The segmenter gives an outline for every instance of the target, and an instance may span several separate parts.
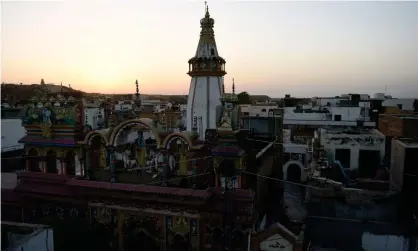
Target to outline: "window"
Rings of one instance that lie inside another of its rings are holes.
[[[211,48],[211,55],[214,56],[215,54],[215,52],[213,48]]]
[[[266,109],[262,109],[261,112],[266,112]]]
[[[401,104],[397,104],[398,107],[401,111],[403,107],[403,105]]]
[[[334,121],[341,121],[341,115],[334,115]]]

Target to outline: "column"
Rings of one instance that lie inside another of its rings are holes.
[[[42,156],[41,159],[40,164],[40,168],[41,172],[46,173],[47,173],[47,167],[46,158],[47,158],[46,156]]]
[[[91,173],[91,148],[89,146],[85,146],[85,157],[86,155],[85,164],[85,170],[84,174],[86,179],[90,179]]]
[[[67,175],[67,167],[68,163],[67,160],[64,160],[60,163],[63,163],[60,165],[62,165],[61,167],[62,173],[60,174]]]
[[[114,151],[115,149],[113,147],[109,147],[108,150],[110,153],[110,167],[111,175],[110,182],[116,182],[116,171]]]
[[[78,158],[79,164],[79,175],[84,176],[84,162],[83,158]],[[77,165],[76,168],[76,175],[78,175]]]
[[[63,161],[62,157],[57,157],[56,162],[58,162],[57,165],[57,174],[59,175],[63,174]]]
[[[29,157],[31,157],[27,155],[25,156],[26,158],[25,169],[26,171],[30,171],[30,161]]]

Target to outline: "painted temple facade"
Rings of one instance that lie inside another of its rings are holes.
[[[8,220],[47,224],[60,224],[67,229],[76,228],[75,232],[91,228],[100,238],[88,237],[87,243],[95,243],[95,249],[106,250],[223,250],[227,248],[237,250],[248,250],[248,241],[257,217],[254,208],[255,193],[249,188],[248,179],[240,172],[247,169],[247,130],[240,130],[238,100],[233,82],[232,93],[225,93],[224,84],[220,86],[218,117],[216,123],[202,133],[197,117],[193,119],[190,132],[169,131],[165,124],[165,111],[155,112],[153,117],[142,117],[142,107],[137,81],[131,119],[116,122],[115,107],[105,101],[107,123],[98,123],[94,131],[84,110],[82,99],[62,94],[49,94],[42,85],[25,110],[22,122],[27,134],[19,141],[25,144],[26,171],[17,173],[19,182],[14,189],[2,191],[2,217]],[[207,8],[204,20],[210,20]],[[79,238],[91,235],[87,233]]]
[[[71,225],[74,220],[83,222],[102,235],[106,241],[101,250],[137,250],[139,245],[145,250],[223,250],[228,247],[238,250],[247,250],[249,237],[256,217],[254,210],[254,192],[246,188],[245,178],[241,177],[241,170],[246,169],[246,154],[244,150],[246,131],[240,130],[237,122],[236,95],[224,93],[221,98],[223,109],[217,129],[206,131],[204,141],[198,139],[196,132],[180,132],[168,133],[162,130],[157,115],[155,119],[140,118],[140,109],[136,109],[138,118],[124,121],[107,129],[90,130],[88,125],[82,125],[81,121],[75,123],[74,128],[83,128],[84,138],[70,145],[61,145],[60,131],[55,129],[55,120],[48,121],[51,134],[30,134],[34,127],[41,132],[45,124],[32,122],[27,124],[28,133],[25,140],[31,137],[43,139],[41,143],[24,143],[28,148],[50,148],[56,151],[74,151],[75,156],[74,161],[78,159],[79,173],[68,173],[68,165],[45,168],[42,163],[44,157],[38,158],[37,171],[33,165],[27,171],[18,174],[19,183],[13,191],[3,195],[2,205],[5,211],[4,217],[16,221],[35,223],[45,223],[45,219],[53,218]],[[33,161],[32,156],[28,155],[28,161]]]

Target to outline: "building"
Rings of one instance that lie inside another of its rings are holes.
[[[392,152],[390,171],[390,178],[391,188],[397,191],[404,191],[404,189],[408,189],[415,186],[417,179],[418,175],[418,171],[416,167],[416,164],[418,160],[418,139],[404,138],[396,138],[392,140],[391,152]],[[412,183],[404,183],[412,180]]]
[[[188,61],[189,65],[189,69],[188,73],[191,77],[187,106],[187,131],[191,131],[197,125],[199,129],[199,138],[203,140],[206,129],[216,129],[220,115],[221,103],[220,99],[223,93],[223,77],[226,73],[225,68],[225,60],[219,55],[214,35],[214,19],[210,17],[209,10],[206,9],[205,17],[200,21],[201,27],[200,37],[195,56]]]
[[[80,173],[80,167],[76,158],[77,152],[77,141],[83,137],[83,130],[86,124],[83,103],[80,97],[75,97],[68,93],[50,94],[44,83],[39,85],[30,102],[25,108],[22,122],[27,134],[18,141],[25,145],[26,166],[26,170],[37,172],[60,173],[76,175],[76,173]]]
[[[402,193],[402,210],[405,221],[410,223],[413,219],[418,219],[418,204],[416,198],[418,191],[418,171],[416,167],[416,164],[418,160],[418,138],[393,138],[391,146],[390,177],[390,184],[391,188]]]
[[[94,129],[100,129],[104,127],[106,123],[106,115],[104,106],[104,102],[87,102],[83,99],[84,115],[85,124],[89,125]]]
[[[21,157],[24,155],[24,145],[18,142],[25,134],[25,129],[22,125],[21,119],[2,119],[1,122],[1,162],[2,172],[11,172],[17,170],[21,170],[25,168],[25,159]]]
[[[247,150],[251,144],[248,139],[248,131],[240,129],[238,99],[233,87],[231,93],[220,92],[218,114],[211,130],[197,124],[198,118],[193,116],[192,132],[171,132],[167,130],[166,115],[170,112],[167,108],[155,113],[153,119],[142,116],[142,105],[137,84],[132,114],[134,118],[115,123],[114,106],[110,112],[109,127],[94,130],[82,113],[73,127],[65,125],[65,129],[78,128],[68,135],[81,134],[74,150],[66,145],[68,151],[75,151],[80,172],[68,173],[68,164],[53,166],[53,161],[45,163],[44,157],[38,158],[39,163],[32,163],[36,172],[22,172],[17,174],[18,182],[13,189],[1,189],[5,197],[1,206],[13,217],[29,223],[42,223],[51,218],[70,229],[77,223],[80,229],[92,228],[101,234],[101,244],[97,243],[96,250],[137,250],[139,246],[144,250],[247,250],[256,215],[254,209],[255,193],[248,188],[250,181],[244,172],[249,168]],[[55,111],[42,103],[42,120],[38,121],[29,111],[23,120],[29,137],[49,142],[48,152],[61,150],[65,146],[57,145],[56,141],[64,137],[55,120],[47,116]],[[206,14],[202,21],[202,31],[201,44],[211,45],[213,21],[206,8]],[[219,58],[206,59],[199,53],[200,57],[191,60],[193,65],[202,59],[223,67],[224,62]],[[200,68],[191,67],[191,75],[195,75],[195,84],[199,89],[203,78],[196,75]],[[35,136],[32,132],[32,124],[51,130]],[[25,148],[47,148],[36,140],[36,145],[26,141]],[[218,75],[223,69],[214,67]],[[204,75],[210,71],[203,67]],[[67,167],[67,172],[58,170]],[[212,103],[204,103],[210,108]],[[203,141],[199,136],[204,135]]]
[[[1,224],[1,232],[2,238],[1,245],[1,249],[5,251],[47,250],[54,250],[54,233],[52,227],[36,224],[32,224],[12,222],[2,221]]]
[[[338,160],[340,165],[344,169],[352,171],[356,171],[358,176],[364,178],[374,177],[378,169],[383,165],[383,161],[385,154],[385,136],[377,130],[373,129],[358,128],[344,129],[333,128],[325,129],[323,128],[318,131],[317,136],[320,140],[320,144],[327,156],[328,160],[331,164]]]
[[[391,144],[393,138],[411,138],[418,137],[418,131],[415,129],[418,128],[418,115],[410,114],[380,114],[379,117],[378,128],[381,133],[386,136],[385,157],[385,164],[388,168],[390,166],[391,154]]]
[[[418,250],[416,244],[418,239],[411,234],[395,225],[390,223],[338,219],[334,218],[309,218],[306,220],[305,239],[305,244],[308,251],[332,251],[355,250],[382,251],[380,250],[414,251]],[[321,226],[321,231],[318,231],[318,226]]]

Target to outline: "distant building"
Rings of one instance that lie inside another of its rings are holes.
[[[331,128],[327,129],[320,129],[317,136],[320,140],[320,145],[324,150],[328,157],[328,159],[331,163],[338,160],[345,169],[353,170],[357,170],[360,177],[371,178],[375,176],[376,172],[382,165],[385,152],[385,136],[375,129],[368,129],[360,128],[344,129]]]

